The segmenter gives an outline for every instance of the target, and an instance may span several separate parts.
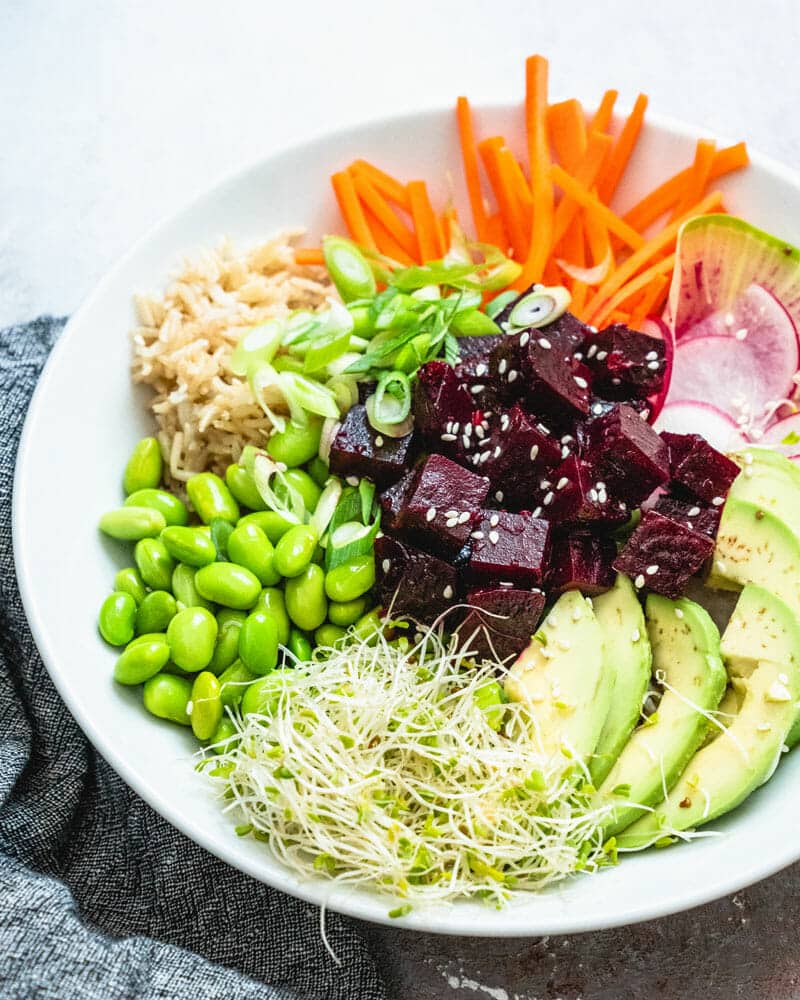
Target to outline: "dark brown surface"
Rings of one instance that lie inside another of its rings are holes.
[[[365,928],[390,986],[391,1000],[558,1000],[734,1000],[796,1000],[800,995],[800,864],[756,885],[715,903],[656,921],[584,935],[528,939],[469,939],[416,934],[389,928]]]

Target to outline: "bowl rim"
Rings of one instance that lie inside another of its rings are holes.
[[[268,877],[247,859],[216,845],[211,837],[183,817],[181,810],[136,776],[124,754],[86,712],[74,703],[65,673],[56,667],[60,652],[52,646],[38,614],[34,578],[22,540],[30,459],[28,444],[52,375],[69,349],[73,333],[106,289],[147,244],[210,197],[239,182],[275,158],[303,155],[307,148],[321,142],[346,142],[365,131],[381,126],[399,129],[426,117],[439,118],[452,112],[452,107],[439,104],[387,116],[373,116],[345,127],[303,137],[228,172],[154,223],[107,269],[68,320],[44,365],[28,407],[15,461],[12,500],[12,541],[17,584],[31,633],[46,670],[64,704],[95,749],[134,792],[181,833],[225,863],[282,892],[323,907],[359,919],[410,930],[468,937],[532,937],[547,934],[586,933],[668,916],[716,900],[770,876],[800,859],[800,844],[785,840],[785,849],[767,857],[753,851],[754,862],[706,885],[699,878],[695,890],[675,899],[658,901],[655,894],[648,894],[621,914],[606,918],[551,915],[546,927],[533,930],[504,923],[494,926],[457,918],[458,903],[448,911],[454,919],[431,922],[424,917],[428,907],[420,905],[402,919],[389,919],[384,897],[370,891],[356,891],[335,883],[288,881],[292,874],[287,870],[287,882]],[[702,136],[726,141],[725,137],[671,116],[648,112],[647,126],[682,139],[695,140]],[[800,174],[773,158],[748,148],[749,162],[800,191]],[[519,102],[499,100],[472,104],[474,114],[510,113],[519,108]],[[594,105],[585,104],[585,110],[590,113]],[[623,114],[616,112],[614,117],[617,122]],[[231,849],[237,841],[231,836]]]

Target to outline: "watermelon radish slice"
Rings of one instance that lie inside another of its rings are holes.
[[[721,214],[704,216],[689,220],[681,229],[678,240],[676,263],[665,316],[678,339],[714,312],[726,313],[751,285],[757,284],[776,298],[787,311],[796,329],[800,327],[800,250],[781,240],[764,232],[737,218]]]
[[[791,449],[790,457],[795,458],[800,442],[800,412],[778,421],[770,426],[759,440],[759,444],[774,446],[783,446]]]
[[[684,400],[666,403],[654,425],[656,430],[682,434],[695,433],[700,434],[715,448],[724,452],[746,447],[748,443],[740,431],[734,420],[726,413],[706,403]]]

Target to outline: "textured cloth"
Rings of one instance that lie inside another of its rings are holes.
[[[338,968],[322,946],[318,909],[269,888],[225,865],[184,837],[139,799],[94,751],[56,693],[33,643],[17,590],[11,550],[11,490],[17,444],[31,394],[49,350],[65,321],[45,318],[0,332],[0,996],[1,1000],[156,998],[203,1000],[251,998],[379,1000],[386,994],[356,924],[335,914],[326,915],[327,936],[342,965]]]

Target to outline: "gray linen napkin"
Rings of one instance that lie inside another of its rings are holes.
[[[31,394],[51,346],[64,325],[64,319],[43,318],[0,331],[0,996],[5,1000],[155,998],[202,1000],[247,998],[381,1000],[386,994],[373,962],[355,924],[332,913],[327,916],[327,935],[342,964],[339,969],[326,953],[319,933],[319,910],[258,883],[223,864],[184,837],[140,800],[92,749],[52,686],[32,639],[17,590],[11,548],[11,490],[18,440]]]

